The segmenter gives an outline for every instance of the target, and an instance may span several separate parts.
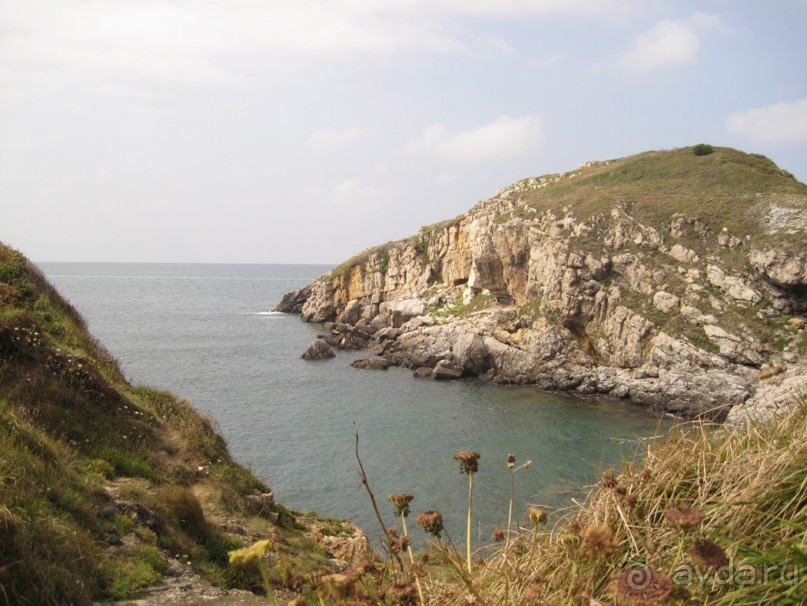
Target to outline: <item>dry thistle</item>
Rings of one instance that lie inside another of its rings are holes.
[[[673,582],[669,577],[651,568],[647,567],[640,569],[626,570],[618,574],[614,579],[615,591],[619,596],[634,604],[653,604],[667,599],[673,591]]]
[[[480,458],[480,453],[473,451],[462,451],[453,455],[453,459],[460,461],[460,473],[471,474],[478,472],[478,461]]]
[[[390,553],[394,555],[400,552],[402,548],[401,543],[401,538],[398,534],[397,530],[393,528],[389,528],[387,532],[388,546]]]
[[[410,511],[409,505],[413,499],[413,495],[408,493],[397,493],[389,495],[388,499],[394,506],[394,513],[395,517],[406,517],[409,515]]]
[[[503,542],[506,537],[505,531],[501,527],[497,527],[494,532],[491,539],[495,542]]]
[[[443,518],[441,513],[436,510],[428,510],[419,514],[416,518],[416,523],[427,533],[439,538],[441,530],[443,532]]]
[[[711,541],[703,539],[695,541],[689,552],[696,564],[710,570],[716,570],[729,565],[729,559],[725,551],[718,545]]]
[[[678,506],[669,508],[665,510],[664,515],[668,520],[683,530],[689,530],[698,526],[703,520],[705,515],[703,511],[689,506]]]
[[[400,538],[395,548],[399,550],[405,550],[408,552],[411,564],[415,564],[414,556],[411,547],[411,542],[408,536],[408,532],[406,520],[410,512],[409,505],[413,499],[413,495],[408,493],[396,493],[388,496],[388,498],[395,508],[394,513],[396,517],[400,517],[404,536]],[[417,589],[421,602],[423,602],[423,594],[419,579],[415,578]],[[392,537],[390,537],[390,550],[393,549],[392,542]]]
[[[611,468],[602,473],[601,480],[602,486],[607,489],[612,489],[616,487],[618,483],[617,477],[616,476]]]
[[[585,529],[582,534],[584,552],[587,556],[596,557],[610,555],[618,549],[619,545],[615,540],[613,533],[610,527],[603,525],[595,525]]]
[[[548,520],[548,513],[540,509],[536,508],[530,508],[528,511],[528,516],[530,520],[536,527],[540,525],[545,525]]]
[[[534,601],[539,599],[543,591],[543,583],[539,581],[540,582],[533,582],[526,590],[524,594],[525,598],[530,601]]]
[[[461,451],[452,456],[460,462],[460,473],[466,473],[469,477],[468,505],[467,510],[466,552],[466,563],[469,574],[472,570],[471,549],[472,510],[473,490],[473,478],[475,473],[478,472],[478,461],[480,457],[479,453],[475,451]]]
[[[384,590],[385,602],[386,603],[394,604],[403,606],[416,605],[418,602],[416,589],[414,585],[410,583],[396,583]]]
[[[510,453],[507,458],[507,467],[512,470],[515,466],[516,458],[514,454]]]
[[[328,575],[322,577],[319,582],[321,588],[328,597],[339,600],[356,595],[358,590],[357,583],[357,577],[346,574],[337,573]]]

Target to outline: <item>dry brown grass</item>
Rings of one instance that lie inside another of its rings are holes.
[[[807,592],[807,401],[803,401],[786,417],[735,433],[705,423],[681,425],[667,440],[650,445],[643,464],[627,465],[616,478],[616,485],[597,484],[583,503],[576,504],[552,530],[522,534],[499,551],[472,579],[480,604],[552,604],[627,603],[625,596],[616,595],[616,578],[625,571],[632,571],[633,579],[671,578],[674,585],[671,597],[658,598],[661,602],[711,604],[799,604]],[[468,590],[455,580],[426,583],[427,600],[434,604],[467,604]],[[696,547],[706,541],[724,551],[730,561],[727,567],[703,566]],[[693,514],[691,526],[674,524],[663,513],[676,505],[684,513],[690,508],[704,513],[702,523]]]

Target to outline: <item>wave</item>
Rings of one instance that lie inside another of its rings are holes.
[[[247,316],[248,315],[270,316],[279,315],[288,315],[284,312],[274,311],[259,311],[257,312],[245,312]]]

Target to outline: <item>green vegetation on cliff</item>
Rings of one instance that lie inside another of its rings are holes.
[[[697,217],[706,231],[717,232],[725,228],[727,232],[742,237],[753,234],[756,245],[773,244],[797,247],[800,239],[776,228],[775,210],[771,211],[783,198],[803,209],[807,208],[807,186],[763,156],[717,146],[711,155],[695,155],[692,148],[648,152],[614,160],[589,163],[576,171],[518,182],[527,189],[518,195],[522,209],[551,210],[562,216],[568,213],[584,220],[615,207],[623,207],[638,221],[664,231],[668,228],[672,211],[683,217]],[[700,252],[704,249],[703,230],[683,235],[688,246]],[[513,216],[524,216],[524,210],[512,212]]]
[[[235,573],[227,569],[228,552],[259,536],[273,538],[276,563],[270,581],[299,588],[309,573],[326,565],[329,556],[303,533],[296,515],[260,496],[270,492],[267,486],[233,461],[211,421],[169,393],[131,386],[123,377],[114,359],[89,335],[79,314],[56,293],[39,271],[20,254],[0,244],[0,604],[84,604],[92,600],[127,598],[160,580],[171,556],[178,556],[214,584],[260,587],[256,574]],[[224,529],[238,524],[242,538]]]

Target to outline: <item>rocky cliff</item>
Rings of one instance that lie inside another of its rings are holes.
[[[329,344],[348,349],[368,348],[386,363],[414,368],[417,375],[439,378],[477,376],[499,383],[535,384],[540,387],[627,398],[675,413],[724,418],[731,407],[751,399],[767,381],[803,384],[807,301],[807,187],[764,157],[719,147],[704,156],[684,148],[586,164],[571,172],[526,179],[505,188],[458,218],[422,228],[412,237],[364,251],[296,293],[289,293],[276,309],[301,314],[303,321],[326,323]]]

